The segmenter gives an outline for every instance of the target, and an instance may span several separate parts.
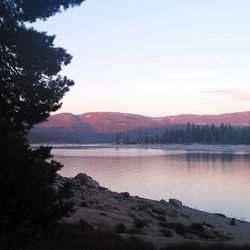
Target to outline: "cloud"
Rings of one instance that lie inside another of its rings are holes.
[[[220,95],[232,100],[243,101],[249,101],[250,103],[250,92],[247,92],[239,90],[211,90],[207,91],[204,91],[203,93],[211,95]]]
[[[177,73],[169,74],[165,75],[165,78],[182,79],[193,78],[204,78],[209,76],[212,74],[209,72],[188,72],[186,73]]]
[[[218,94],[222,95],[235,94],[236,91],[237,93],[237,90],[207,90],[209,91],[204,91],[204,93],[209,94]]]

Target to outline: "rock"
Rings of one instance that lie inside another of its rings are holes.
[[[165,205],[169,204],[165,201],[167,200],[161,199],[160,202],[161,204]]]
[[[129,196],[131,195],[127,192],[123,192],[122,194],[127,198],[131,197]]]
[[[225,215],[221,213],[214,213],[214,215],[224,218],[226,218],[226,215]]]
[[[79,173],[79,174],[75,176],[75,177],[70,180],[71,184],[78,187],[83,186],[83,185],[89,188],[96,188],[100,187],[99,183],[91,178],[91,177],[83,173]]]
[[[177,208],[181,208],[183,206],[181,201],[176,199],[169,199],[169,204]]]
[[[106,191],[109,189],[101,186],[97,188],[99,189],[97,190]]]

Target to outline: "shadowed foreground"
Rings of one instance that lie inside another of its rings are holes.
[[[130,196],[128,192],[122,193],[117,193],[100,186],[101,185],[90,177],[84,174],[79,174],[73,178],[66,178],[58,175],[53,186],[55,190],[60,190],[60,186],[66,183],[70,184],[69,187],[73,195],[70,199],[74,204],[75,213],[60,220],[60,224],[47,230],[29,241],[29,245],[24,246],[20,240],[14,240],[11,242],[0,241],[0,249],[55,250],[69,250],[73,249],[92,250],[113,250],[117,249],[122,250],[138,250],[142,249],[147,250],[176,250],[180,249],[191,250],[199,249],[224,250],[250,250],[249,241],[249,223],[236,220],[235,225],[230,225],[230,219],[221,214],[211,214],[186,207],[178,200],[171,199],[167,202],[163,200],[157,201]]]
[[[28,250],[43,250],[48,249],[59,250],[81,250],[85,250],[89,249],[94,250],[117,250],[115,249],[124,250],[154,250],[158,249],[150,243],[144,242],[134,237],[128,238],[130,239],[125,239],[114,233],[107,233],[85,229],[81,225],[77,225],[65,224],[65,225],[58,227],[56,231],[48,238],[41,239],[40,243],[35,245],[30,245],[24,249]],[[185,244],[172,245],[161,248],[161,250],[199,250],[203,249],[208,250],[250,250],[250,246],[231,246],[219,244],[200,245],[196,243],[183,243]],[[15,249],[22,249],[15,245]]]

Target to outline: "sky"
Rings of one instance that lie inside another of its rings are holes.
[[[44,22],[39,21],[33,25],[36,29],[56,35],[55,45],[66,49],[73,57],[71,64],[64,68],[62,73],[75,81],[75,84],[63,99],[63,106],[58,112],[69,112],[75,114],[80,114],[88,112],[107,111],[133,113],[151,116],[163,116],[187,113],[204,114],[213,114],[246,111],[250,111],[250,0],[244,0],[143,0],[86,0],[82,5],[53,16]]]

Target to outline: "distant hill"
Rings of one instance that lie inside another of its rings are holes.
[[[227,124],[229,123],[233,126],[250,126],[250,112],[243,112],[213,115],[203,115],[185,114],[173,116],[159,117],[150,117],[134,114],[111,112],[93,112],[79,115],[75,115],[70,113],[62,113],[51,116],[48,121],[38,125],[31,132],[29,136],[29,140],[34,143],[48,142],[59,143],[69,143],[110,142],[114,142],[118,134],[122,135],[138,133],[139,130],[142,133],[161,133],[166,127],[175,126],[180,126],[184,125],[188,122],[201,125],[212,124],[219,125],[222,123]]]

